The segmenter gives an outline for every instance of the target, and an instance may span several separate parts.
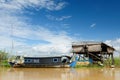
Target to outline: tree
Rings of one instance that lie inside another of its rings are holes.
[[[8,58],[8,53],[4,51],[1,51],[0,49],[0,62],[3,60],[7,60]]]

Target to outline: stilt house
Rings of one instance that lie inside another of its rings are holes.
[[[114,52],[115,49],[112,47],[102,42],[93,42],[89,41],[91,42],[73,42],[72,44],[73,54],[74,54],[78,55],[79,59],[77,60],[81,61],[85,61],[86,59],[91,63],[97,63],[102,62],[100,63],[105,64],[114,65],[114,60],[113,56]]]

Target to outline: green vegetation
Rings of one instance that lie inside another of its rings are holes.
[[[76,68],[100,68],[107,67],[111,67],[110,63],[111,65],[111,60],[107,61],[105,61],[103,65],[98,64],[94,64],[82,65],[76,65],[75,69]],[[120,57],[115,57],[114,60],[114,64],[115,68],[120,68]]]
[[[4,60],[2,61],[0,66],[9,67],[10,67],[10,66],[7,60]]]
[[[0,49],[0,66],[4,66],[8,67],[9,66],[8,61],[8,56],[9,54],[4,51],[1,51]]]
[[[120,57],[115,57],[114,59],[115,63],[115,67],[120,67]]]
[[[0,62],[3,60],[7,60],[8,58],[8,53],[7,53],[4,51],[0,51]]]
[[[90,64],[86,65],[76,65],[75,69],[76,68],[103,68],[105,66],[101,66],[97,64]]]

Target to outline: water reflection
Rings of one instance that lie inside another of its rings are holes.
[[[10,69],[6,68],[0,68],[0,80],[109,80],[107,79],[112,80],[119,80],[120,73],[120,69],[119,68],[115,69],[111,68],[95,69],[89,69],[83,68],[85,69],[81,68],[83,69],[79,68],[80,69],[69,68],[8,68]]]

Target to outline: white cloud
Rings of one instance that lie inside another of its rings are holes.
[[[1,20],[2,18],[0,20],[1,21],[0,28],[1,32],[0,33],[1,37],[0,35],[1,42],[0,46],[3,50],[3,48],[8,48],[8,47],[10,48],[12,43],[11,43],[13,38],[14,43],[14,47],[19,50],[22,48],[18,49],[20,48],[17,47],[24,46],[22,49],[22,50],[27,53],[27,52],[31,52],[29,50],[31,49],[36,52],[47,53],[47,52],[63,54],[64,53],[69,53],[69,51],[70,47],[71,49],[70,44],[72,41],[71,37],[67,36],[67,34],[63,32],[55,32],[54,30],[54,32],[40,26],[30,25],[26,24],[28,23],[22,22],[22,21],[17,19],[17,17],[12,17],[12,16],[8,18],[7,17],[3,20]],[[30,45],[25,42],[29,41],[30,40],[37,40],[49,42],[49,44],[45,44],[43,45],[44,44],[40,45],[42,44]],[[30,47],[28,48],[30,49],[25,50],[27,46],[32,46]],[[13,31],[13,32],[12,36],[14,37],[11,37],[11,33]],[[37,28],[35,30],[33,27],[33,26]],[[16,23],[13,23],[14,22]],[[12,28],[13,26],[13,29]],[[18,39],[19,38],[21,39]]]
[[[69,54],[71,47],[70,43],[71,43],[73,39],[69,36],[68,36],[66,32],[61,31],[57,32],[55,31],[51,31],[47,29],[42,26],[30,25],[27,21],[26,19],[30,19],[24,16],[19,16],[17,15],[21,13],[19,12],[23,12],[23,9],[29,7],[40,8],[38,9],[44,8],[50,10],[58,10],[62,9],[65,5],[66,4],[65,2],[61,2],[57,3],[53,0],[18,0],[7,0],[9,2],[6,2],[6,0],[1,0],[0,1],[0,41],[0,49],[6,49],[10,50],[12,43],[13,40],[14,42],[14,52],[16,52],[19,54],[23,54],[25,53],[29,55],[44,55],[48,53],[50,53],[48,54],[55,53],[51,55],[58,54]],[[34,44],[34,42],[28,42],[31,40],[35,41],[36,40],[40,41],[44,41],[48,42],[48,44],[44,44],[38,43]],[[59,20],[63,20],[69,18],[71,17],[69,16],[64,16]],[[13,30],[12,28],[13,26]],[[13,32],[13,34],[11,33]],[[11,35],[12,34],[12,37]]]
[[[46,15],[46,17],[50,20],[59,21],[63,21],[63,20],[71,18],[73,16],[65,16],[57,17],[50,15]]]
[[[96,26],[96,23],[94,23],[89,26],[92,28]]]
[[[115,56],[118,56],[120,53],[120,38],[113,40],[106,40],[105,43],[115,48],[116,49],[116,53]]]
[[[10,11],[11,10],[20,10],[25,8],[32,7],[36,9],[39,9],[44,8],[49,10],[53,10],[51,11],[55,10],[59,10],[63,8],[63,6],[64,8],[67,3],[62,1],[58,2],[56,2],[53,0],[0,0],[0,8],[3,8]]]
[[[39,29],[35,30],[35,31],[29,28],[25,27],[26,28],[18,26],[17,27],[13,27],[15,28],[14,30],[14,34],[13,34],[15,38],[10,37],[9,34],[10,30],[9,32],[5,31],[7,32],[4,31],[4,36],[3,34],[0,38],[2,43],[1,42],[0,47],[5,47],[3,48],[10,47],[11,47],[12,42],[11,44],[11,42],[13,38],[14,44],[15,49],[20,49],[16,47],[24,46],[24,49],[22,48],[23,51],[27,53],[25,49],[26,49],[26,47],[30,46],[32,47],[29,47],[29,50],[27,48],[27,52],[28,51],[32,49],[33,51],[41,53],[49,53],[47,52],[53,53],[64,54],[68,53],[68,55],[71,48],[71,46],[72,38],[61,32],[58,33],[54,32],[51,31],[46,29],[47,28],[39,27]],[[30,45],[26,43],[26,42],[30,40],[38,40],[38,41],[40,40],[48,42],[48,44],[38,44]],[[18,38],[22,38],[22,40],[16,39]],[[4,30],[6,29],[5,27]],[[27,39],[29,40],[26,40]]]
[[[120,51],[120,39],[119,38],[115,40],[106,40],[105,43],[106,43],[111,46],[112,46],[118,51]]]

